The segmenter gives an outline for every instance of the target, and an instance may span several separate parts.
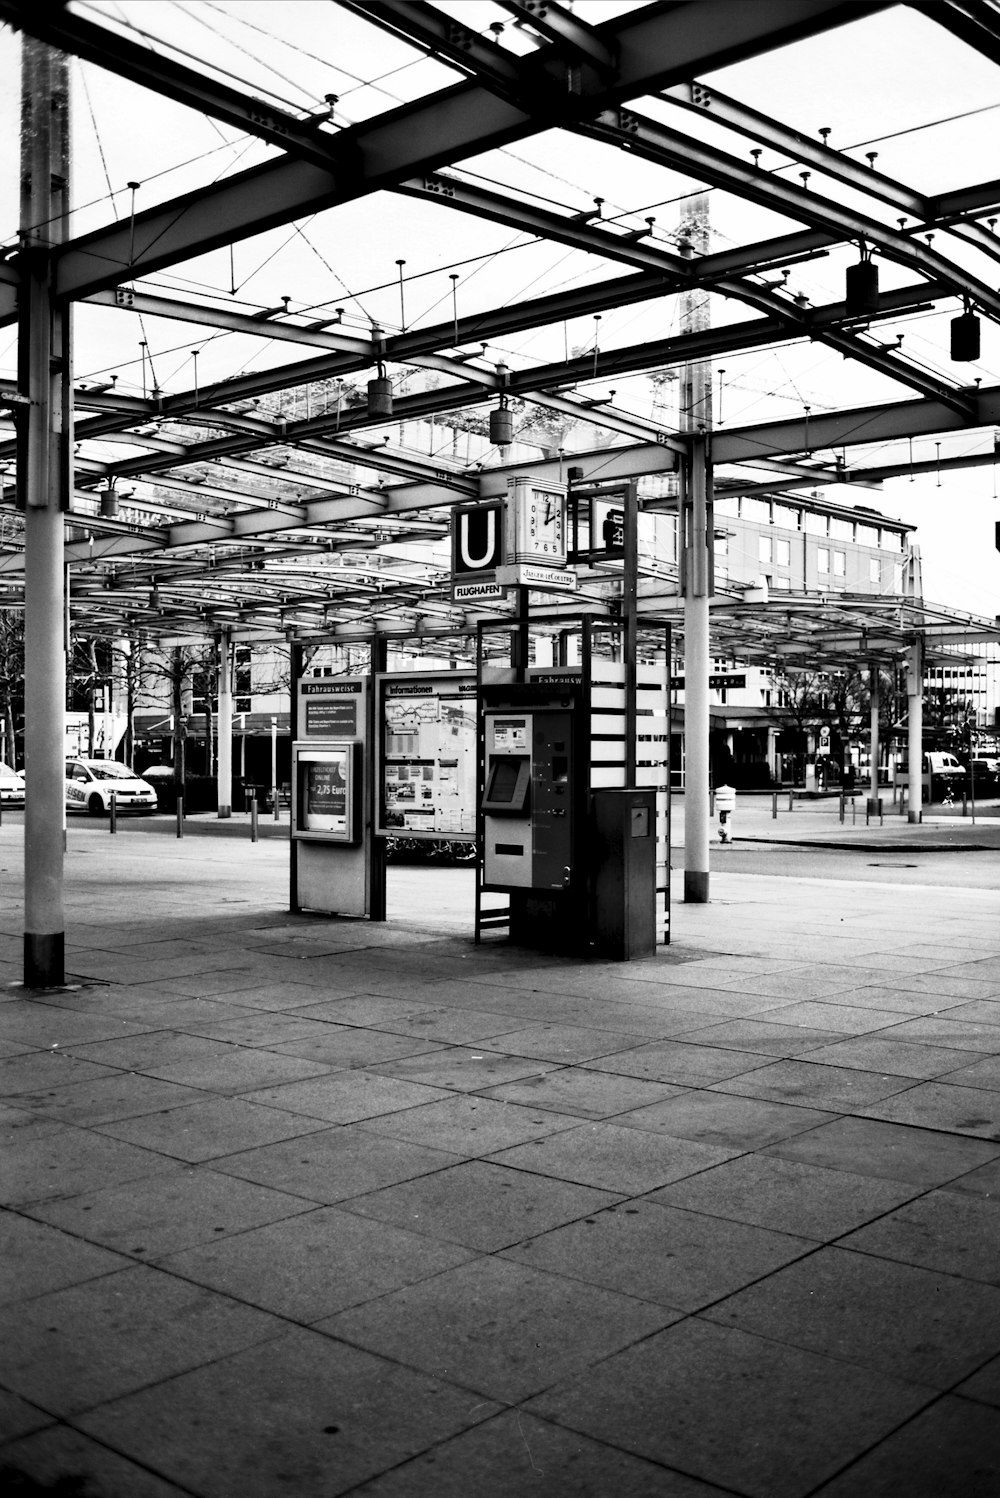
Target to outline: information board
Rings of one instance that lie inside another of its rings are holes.
[[[377,833],[445,838],[474,837],[476,825],[476,685],[474,673],[383,674],[376,679],[380,744]]]

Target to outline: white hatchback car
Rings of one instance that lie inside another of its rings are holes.
[[[20,806],[24,804],[25,798],[24,776],[4,763],[0,763],[0,805]]]
[[[140,813],[155,811],[157,806],[156,790],[123,763],[114,760],[77,758],[66,761],[66,807],[68,811],[86,811],[95,816],[110,813],[112,791],[114,792],[117,813],[135,812]]]

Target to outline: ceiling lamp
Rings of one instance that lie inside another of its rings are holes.
[[[846,312],[850,315],[869,315],[879,312],[878,269],[871,258],[871,252],[861,245],[861,261],[848,267],[846,274],[845,297]]]
[[[966,299],[964,312],[950,322],[950,356],[953,361],[975,361],[980,358],[980,319],[972,312],[970,303]]]
[[[377,365],[378,375],[367,383],[367,406],[369,415],[375,417],[391,417],[393,413],[392,382],[386,375],[384,365],[380,359]]]
[[[114,481],[110,479],[105,488],[99,491],[100,507],[100,514],[102,518],[116,518],[118,514],[118,496]]]
[[[491,410],[489,417],[489,435],[491,444],[501,447],[509,446],[513,440],[513,414],[509,407],[505,388],[507,382],[508,372],[506,365],[502,363],[497,366],[498,380],[501,388],[497,407]]]

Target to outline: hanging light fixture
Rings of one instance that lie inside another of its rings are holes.
[[[506,366],[502,363],[496,367],[501,390],[497,407],[491,410],[489,418],[489,437],[492,444],[501,447],[509,446],[513,440],[513,414],[509,407],[505,388],[508,372]]]
[[[118,514],[118,495],[113,478],[109,479],[106,487],[99,492],[100,506],[100,513],[102,518],[116,518]]]
[[[377,377],[367,382],[367,406],[369,415],[380,417],[391,417],[393,413],[392,382],[386,375],[384,363],[380,359],[377,363]]]
[[[845,299],[846,311],[850,316],[875,314],[879,309],[878,270],[871,257],[871,253],[861,244],[861,259],[856,264],[849,266],[846,273],[845,290]]]
[[[964,312],[950,322],[950,356],[953,361],[975,361],[979,359],[981,346],[979,318],[973,313],[970,302],[966,299],[964,303]]]

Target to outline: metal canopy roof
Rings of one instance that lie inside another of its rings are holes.
[[[719,490],[759,493],[875,485],[897,474],[993,464],[1000,411],[1000,195],[977,117],[1000,101],[1000,8],[991,0],[891,6],[868,0],[699,0],[675,4],[382,0],[264,4],[74,3],[65,8],[0,0],[0,20],[74,55],[76,210],[54,265],[57,294],[76,303],[76,493],[66,532],[73,622],[83,632],[272,639],[462,632],[476,617],[448,602],[446,533],[453,504],[502,490],[507,473],[581,471],[586,482],[652,476],[645,504],[669,506],[663,482],[704,414],[677,411],[669,380],[699,360],[745,372],[726,384],[727,422],[716,407],[712,451]],[[757,603],[721,598],[711,612],[718,653],[771,661],[801,652],[855,662],[860,642],[892,653],[922,628],[939,644],[985,638],[986,622],[914,602],[842,596]],[[24,557],[13,483],[14,435],[1,421],[0,607],[20,602]],[[19,267],[15,196],[8,203],[0,277],[0,326],[14,329]],[[502,390],[514,404],[521,441],[514,466],[485,440],[486,415]],[[877,310],[850,311],[844,273],[865,254],[881,274]],[[949,323],[964,310],[980,318],[983,354],[971,363],[950,358]],[[819,113],[852,97],[867,127],[851,148]],[[393,381],[393,418],[369,415],[364,389],[381,363]],[[907,110],[870,89],[881,70],[912,70]],[[646,586],[642,610],[668,618],[676,606],[663,579]],[[691,203],[710,192],[712,238],[692,232]],[[605,607],[608,589],[600,573],[582,580],[584,606]],[[923,94],[921,72],[961,84]],[[116,490],[118,515],[102,515],[99,494]],[[803,370],[823,398],[802,401]],[[17,397],[12,368],[0,399]]]

